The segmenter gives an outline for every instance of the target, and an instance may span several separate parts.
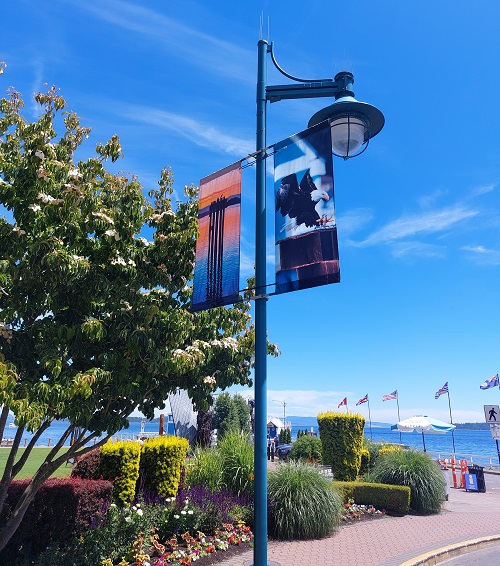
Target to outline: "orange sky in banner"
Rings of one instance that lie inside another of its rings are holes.
[[[225,237],[229,245],[233,244],[232,239],[238,236],[239,232],[241,211],[241,206],[235,207],[227,207],[224,222],[226,236]],[[208,215],[206,217],[199,219],[199,235],[197,243],[197,254],[206,254],[206,250],[208,246],[208,235],[210,222]]]
[[[202,209],[209,205],[212,202],[218,198],[223,196],[227,198],[231,196],[240,194],[241,186],[241,170],[239,167],[205,183],[201,184],[200,193],[199,208]]]

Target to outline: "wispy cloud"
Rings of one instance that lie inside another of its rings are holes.
[[[439,232],[449,228],[455,224],[464,221],[477,215],[478,211],[469,209],[459,204],[454,207],[412,215],[406,215],[388,224],[375,232],[357,245],[362,247],[394,242],[409,237]]]
[[[480,196],[491,192],[495,190],[496,186],[492,183],[476,187],[471,191],[471,196],[474,197]]]
[[[469,259],[473,260],[476,263],[482,265],[500,265],[500,251],[496,250],[488,249],[482,246],[465,246],[460,249],[467,252]]]
[[[415,256],[419,257],[440,258],[445,257],[446,253],[446,249],[442,246],[424,243],[416,241],[403,241],[399,242],[394,242],[391,249],[392,255],[395,257]]]
[[[112,107],[118,115],[137,122],[150,125],[174,132],[201,147],[208,148],[239,157],[249,154],[253,151],[253,144],[251,140],[244,138],[239,138],[227,134],[210,124],[185,116],[149,107],[137,105],[119,104],[115,103]]]
[[[373,219],[373,213],[371,209],[365,208],[359,208],[357,209],[353,209],[337,217],[337,225],[340,233],[342,232],[343,237],[349,237],[363,228]]]
[[[418,202],[420,206],[424,209],[428,209],[435,205],[436,201],[438,201],[442,196],[446,196],[449,192],[446,190],[439,189],[428,195],[424,195],[418,198],[417,202]]]
[[[116,0],[104,0],[100,2],[90,2],[82,3],[78,6],[94,16],[115,26],[147,37],[148,41],[154,41],[166,49],[173,55],[186,61],[189,65],[193,65],[218,76],[222,76],[247,83],[253,83],[252,67],[253,53],[229,42],[190,27],[163,14],[138,4]],[[165,4],[167,10],[169,5]]]

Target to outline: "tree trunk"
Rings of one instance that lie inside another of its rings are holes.
[[[1,411],[0,418],[0,441],[3,440],[3,436],[9,412],[9,407],[5,406],[3,406]]]

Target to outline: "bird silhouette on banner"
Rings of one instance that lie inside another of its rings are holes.
[[[279,188],[276,194],[276,212],[278,209],[284,218],[287,215],[296,222],[297,226],[304,224],[308,227],[318,226],[322,224],[322,219],[316,210],[316,206],[320,200],[329,201],[329,196],[325,191],[317,188],[310,174],[310,170],[308,168],[299,184],[296,173],[283,177]]]

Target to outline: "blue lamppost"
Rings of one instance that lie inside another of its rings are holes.
[[[303,80],[288,74],[279,66],[274,56],[272,43],[260,39],[258,46],[256,169],[256,247],[255,266],[256,286],[255,309],[255,432],[254,456],[255,464],[254,505],[254,566],[267,566],[267,470],[266,447],[267,415],[267,376],[266,251],[266,103],[287,99],[329,97],[336,97],[333,104],[315,114],[309,121],[309,127],[329,119],[331,127],[333,153],[345,159],[358,155],[366,149],[370,139],[380,132],[385,121],[382,113],[374,106],[355,100],[352,88],[354,77],[350,72],[337,73],[334,80]],[[267,85],[266,56],[269,53],[278,72],[295,82],[291,84],[271,86]]]

